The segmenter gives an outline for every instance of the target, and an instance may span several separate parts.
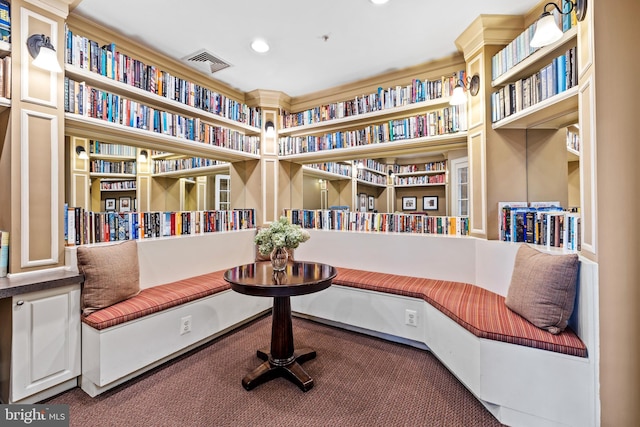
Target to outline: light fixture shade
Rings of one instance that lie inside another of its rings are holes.
[[[461,105],[466,103],[467,101],[467,97],[464,90],[462,86],[458,85],[454,88],[452,96],[450,100],[450,105]]]
[[[553,15],[548,12],[544,12],[536,24],[535,32],[530,42],[531,47],[535,47],[536,48],[546,46],[553,43],[562,37],[563,33],[558,26]]]
[[[267,136],[271,137],[275,135],[275,126],[273,122],[271,121],[267,121],[265,125],[266,136]]]
[[[148,152],[145,150],[141,150],[139,154],[139,161],[142,162],[146,162],[148,157]]]
[[[76,146],[76,150],[75,148],[76,154],[77,154],[79,159],[84,160],[88,160],[89,158],[87,153],[84,147],[82,146]]]
[[[39,52],[37,56],[33,61],[33,65],[42,69],[53,72],[59,73],[62,71],[57,59],[56,51],[45,46],[41,46]]]

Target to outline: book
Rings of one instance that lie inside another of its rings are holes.
[[[9,248],[10,241],[9,240],[10,233],[7,231],[0,231],[0,277],[6,277],[8,273]]]

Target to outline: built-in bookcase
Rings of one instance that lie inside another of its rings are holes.
[[[101,43],[76,34],[68,27],[66,31],[65,70],[65,126],[67,134],[117,143],[125,143],[146,148],[225,161],[259,159],[261,115],[259,108],[249,106],[210,89],[176,76],[119,51],[114,43]]]

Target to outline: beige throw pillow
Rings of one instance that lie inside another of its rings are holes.
[[[116,244],[95,246],[79,246],[77,251],[78,265],[79,270],[85,277],[81,295],[82,313],[86,316],[93,312],[129,298],[136,295],[140,292],[139,279],[139,270],[137,244],[136,240],[131,240]]]
[[[538,327],[555,334],[562,332],[566,327],[573,310],[576,291],[577,277],[579,262],[577,254],[557,255],[543,253],[527,245],[522,245],[518,250],[516,257],[510,285],[505,302],[508,308],[519,314]]]

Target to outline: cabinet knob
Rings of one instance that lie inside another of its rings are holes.
[[[16,302],[17,307],[18,306],[22,306],[24,303],[24,301],[22,300],[20,300]]]

